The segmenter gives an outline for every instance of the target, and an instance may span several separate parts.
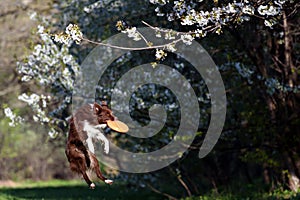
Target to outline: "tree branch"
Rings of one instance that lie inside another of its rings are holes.
[[[149,184],[146,185],[149,187],[153,192],[154,190],[154,192],[167,197],[172,200],[179,200],[177,198],[171,195],[160,191]]]

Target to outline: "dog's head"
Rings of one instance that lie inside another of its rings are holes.
[[[94,113],[97,117],[98,123],[100,124],[104,124],[109,120],[115,120],[116,118],[113,114],[111,110],[108,107],[106,102],[102,101],[100,105],[96,103],[94,103],[93,110],[94,108]]]

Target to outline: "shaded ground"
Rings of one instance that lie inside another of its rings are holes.
[[[115,200],[121,199],[128,200],[140,199],[147,200],[154,200],[165,199],[164,197],[157,194],[146,189],[128,189],[126,185],[122,184],[115,184],[111,186],[108,185],[98,184],[95,190],[91,190],[85,185],[81,183],[71,182],[70,183],[63,181],[64,182],[51,183],[51,182],[40,185],[32,185],[34,186],[27,185],[18,187],[10,188],[0,188],[0,199],[61,199],[65,200],[70,199],[97,199],[106,200],[110,199]]]
[[[109,188],[109,186],[98,188],[94,190],[91,190],[84,186],[73,186],[71,187],[65,186],[63,187],[55,187],[33,188],[28,188],[8,189],[4,189],[0,190],[4,197],[8,199],[66,199],[109,199],[115,199],[113,200],[122,199],[129,200],[138,199],[163,199],[162,197],[148,192],[137,191],[135,192],[123,190],[125,189],[120,187],[114,188]]]

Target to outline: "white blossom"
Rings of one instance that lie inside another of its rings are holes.
[[[195,31],[195,36],[199,38],[200,37],[205,37],[206,36],[206,32],[202,30],[198,29],[196,30]]]
[[[180,19],[181,25],[195,26],[201,30],[203,30],[203,34],[198,34],[194,37],[204,37],[209,32],[215,32],[219,34],[222,33],[222,28],[228,25],[233,23],[240,24],[251,19],[250,16],[255,14],[255,10],[256,8],[259,14],[267,17],[272,16],[280,15],[283,4],[287,2],[286,0],[277,0],[271,1],[265,5],[259,5],[258,8],[253,7],[257,5],[252,2],[247,0],[243,1],[232,1],[219,7],[214,7],[210,10],[201,10],[193,0],[192,2],[181,0],[176,0],[170,5],[173,9],[167,13],[161,13],[161,8],[169,2],[164,2],[156,8],[156,12],[170,16],[175,19]],[[274,20],[269,21],[265,21],[266,26],[271,26],[274,24]],[[158,4],[158,0],[150,0],[150,2]]]
[[[225,11],[228,13],[236,13],[237,11],[235,5],[231,3],[230,3],[225,7]]]
[[[32,20],[36,20],[37,18],[37,13],[36,12],[32,12],[29,14],[29,18]]]
[[[183,34],[185,35],[181,35],[181,39],[183,42],[184,43],[187,45],[191,45],[193,40],[195,39],[191,36],[193,35],[187,34]]]
[[[194,24],[193,17],[194,16],[188,15],[184,17],[183,16],[181,23],[183,25],[193,25]]]
[[[24,119],[22,117],[18,116],[14,113],[13,112],[9,107],[5,108],[4,107],[4,112],[5,116],[11,120],[9,123],[9,126],[14,127],[19,124],[24,122]]]
[[[68,46],[69,42],[70,44],[71,38],[66,35],[62,34],[57,34],[55,35],[54,36],[54,41],[60,43],[67,44]]]
[[[65,99],[66,102],[69,103],[71,102],[71,97],[69,96],[68,95]]]
[[[155,34],[155,35],[157,38],[161,38],[162,36],[160,31],[156,31]]]
[[[60,133],[58,132],[53,128],[51,128],[49,132],[48,131],[48,135],[52,138],[54,138]]]
[[[150,3],[155,4],[165,5],[165,4],[170,1],[167,0],[150,0]]]
[[[160,49],[156,49],[156,54],[155,55],[157,60],[161,60],[165,58],[167,55],[168,54],[164,51]]]
[[[173,31],[169,31],[165,33],[165,37],[163,37],[167,40],[171,40],[175,39],[175,33]]]
[[[87,13],[90,13],[96,9],[103,7],[104,7],[104,5],[103,1],[98,1],[88,6],[85,6],[83,10]]]
[[[38,25],[37,29],[38,27],[38,31],[36,31],[40,34],[44,33],[45,29],[44,26],[40,25]]]
[[[200,13],[195,16],[195,20],[199,25],[201,27],[206,26],[209,22],[209,18],[207,17],[211,14],[210,13],[201,11]]]
[[[35,115],[33,115],[33,120],[36,122],[40,121],[39,120],[39,118]]]
[[[258,7],[258,11],[260,15],[264,15],[273,16],[278,15],[280,13],[280,9],[279,7],[275,7],[272,5],[261,5]]]
[[[287,1],[285,0],[275,0],[274,3],[279,6],[282,7],[282,5]]]
[[[248,5],[242,8],[242,12],[246,14],[253,15],[255,10],[253,6],[250,6]]]
[[[216,32],[219,36],[222,32],[222,31],[221,27],[218,27],[216,30]]]
[[[78,44],[82,41],[83,37],[83,33],[81,32],[79,26],[75,24],[69,24],[66,28],[65,33],[54,34],[54,38],[53,38],[55,42],[61,43],[65,44],[70,45],[71,41],[76,41],[74,42]]]
[[[276,24],[276,21],[272,20],[264,20],[264,25],[271,28],[272,26]]]
[[[6,116],[6,117],[10,118],[14,118],[15,115],[13,113],[9,107],[4,109],[4,113]]]
[[[178,49],[175,48],[175,44],[171,44],[167,45],[167,50],[171,52],[174,52]]]
[[[21,81],[26,82],[30,81],[32,78],[31,76],[25,75],[23,77],[22,75]]]
[[[29,106],[37,104],[40,100],[40,96],[36,94],[34,94],[34,93],[29,96],[27,94],[23,93],[22,95],[18,96],[18,99],[25,102],[29,105],[31,105]]]
[[[50,119],[47,115],[44,109],[48,108],[47,107],[47,101],[51,100],[51,97],[49,96],[42,95],[38,95],[34,93],[30,95],[24,93],[18,97],[18,99],[27,103],[32,109],[35,113],[34,112],[33,119],[34,121],[43,123],[47,123],[51,120]],[[42,107],[40,106],[41,104],[42,106]]]
[[[141,37],[136,28],[137,27],[131,27],[133,28],[128,28],[121,32],[126,33],[127,33],[129,38],[134,38],[132,39],[136,41],[141,40]]]
[[[71,37],[73,41],[74,40],[78,45],[81,41],[83,36],[83,34],[80,30],[78,26],[79,25],[73,24],[69,24],[66,28],[65,33]]]

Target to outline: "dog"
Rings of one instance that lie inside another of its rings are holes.
[[[107,184],[111,185],[113,181],[103,176],[100,170],[99,163],[95,155],[94,142],[99,141],[103,143],[104,147],[104,151],[107,155],[109,152],[109,143],[108,139],[104,136],[104,128],[108,125],[105,123],[109,120],[115,120],[116,118],[108,107],[106,102],[102,102],[100,106],[98,103],[84,105],[76,111],[74,115],[69,119],[69,131],[65,153],[69,162],[71,170],[80,174],[81,174],[88,185],[91,189],[95,189],[95,184],[91,181],[87,174],[87,171],[91,171],[95,173],[99,179],[103,181]]]

